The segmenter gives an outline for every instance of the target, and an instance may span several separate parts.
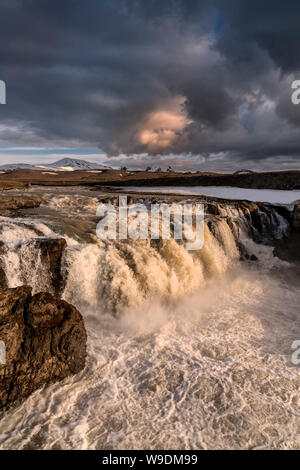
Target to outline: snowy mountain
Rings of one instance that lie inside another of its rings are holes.
[[[62,159],[57,161],[51,164],[45,165],[49,168],[59,169],[60,168],[71,168],[75,170],[81,170],[106,169],[110,168],[108,166],[102,165],[96,163],[90,162],[84,160],[71,158],[64,158]]]
[[[15,163],[17,164],[8,164],[2,165],[0,166],[0,170],[7,170],[24,169],[35,169],[37,168],[33,165],[29,164]]]
[[[59,171],[89,170],[98,170],[109,169],[110,167],[103,165],[79,159],[69,158],[64,158],[62,159],[50,164],[40,164],[34,165],[23,163],[9,164],[1,165],[0,170],[14,170],[18,169],[41,170],[46,170],[44,169]]]

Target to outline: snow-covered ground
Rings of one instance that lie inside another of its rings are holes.
[[[299,200],[300,200],[300,190],[295,190],[291,191],[287,190],[253,189],[249,189],[236,187],[224,187],[210,186],[204,187],[200,186],[190,187],[181,186],[165,187],[125,187],[121,189],[131,191],[144,192],[165,193],[191,195],[203,195],[226,199],[241,200],[246,200],[258,202],[264,202],[276,204],[291,204]]]

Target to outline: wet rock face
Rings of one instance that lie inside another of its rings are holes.
[[[76,308],[64,301],[58,299],[47,293],[41,293],[31,296],[31,287],[23,286],[13,289],[0,289],[0,340],[4,342],[6,349],[6,364],[0,364],[0,409],[5,409],[12,405],[29,396],[32,392],[45,385],[59,381],[70,375],[80,372],[85,367],[86,349],[86,333],[82,317]]]
[[[4,268],[2,262],[1,258],[4,252],[4,244],[1,240],[0,242],[0,288],[2,287],[6,287],[7,285],[7,280]]]
[[[61,271],[61,263],[64,250],[66,246],[66,240],[62,238],[63,239],[53,239],[49,238],[47,239],[38,239],[34,242],[36,247],[40,250],[41,261],[46,267],[50,275],[52,286],[52,290],[55,295],[59,295],[62,293],[64,286],[64,280]]]
[[[298,205],[295,205],[293,213],[293,230],[296,232],[300,232],[300,204],[296,204]]]
[[[206,204],[205,210],[206,214],[217,215],[217,216],[221,215],[220,210],[218,204],[217,204],[209,203],[211,204]]]
[[[47,238],[38,238],[32,239],[18,246],[17,252],[20,259],[20,272],[21,284],[34,286],[32,280],[28,274],[28,263],[30,263],[30,272],[36,271],[42,288],[38,290],[45,290],[57,296],[61,295],[65,286],[65,280],[62,274],[62,259],[65,248],[67,244],[65,239]],[[7,278],[4,267],[3,256],[7,252],[7,247],[0,240],[0,287],[8,287]],[[22,254],[22,250],[26,245],[28,251]]]
[[[292,213],[292,219],[291,223],[292,227],[292,231],[291,235],[288,240],[279,240],[276,244],[274,250],[274,255],[285,261],[292,263],[300,263],[300,204],[296,204]]]

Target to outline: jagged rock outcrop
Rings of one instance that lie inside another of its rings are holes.
[[[60,295],[63,290],[64,286],[64,281],[61,271],[61,263],[64,250],[66,246],[66,240],[62,238],[60,239],[50,238],[45,239],[36,239],[33,243],[38,250],[40,250],[40,256],[41,262],[45,265],[50,276],[52,286],[52,290],[56,295]]]
[[[211,203],[207,203],[205,207],[205,212],[206,214],[217,215],[221,215],[220,210],[217,204]]]
[[[5,343],[6,351],[6,365],[0,364],[0,409],[5,409],[27,397],[35,390],[45,385],[61,380],[70,375],[80,372],[85,367],[86,347],[86,333],[82,317],[78,310],[71,305],[47,293],[41,293],[31,296],[31,287],[23,286],[13,289],[0,289],[0,340]]]
[[[0,216],[11,216],[18,215],[18,211],[22,209],[29,209],[39,207],[42,202],[41,198],[34,196],[16,196],[0,195]]]
[[[274,251],[274,255],[285,261],[292,262],[300,262],[300,204],[296,204],[294,208],[292,215],[292,222],[291,224],[292,228],[292,232],[290,237],[286,240],[281,240],[277,241]]]
[[[2,263],[2,259],[1,259],[4,252],[4,244],[1,240],[0,243],[0,288],[2,287],[6,287],[7,285],[7,280],[4,268]]]
[[[295,205],[293,213],[293,230],[296,232],[300,232],[300,204],[296,204],[298,205]]]

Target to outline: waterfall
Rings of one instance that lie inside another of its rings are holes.
[[[290,267],[273,255],[272,240],[289,235],[289,214],[279,207],[246,203],[205,203],[205,244],[200,251],[186,251],[184,241],[160,240],[116,242],[95,240],[94,244],[66,237],[75,224],[64,211],[62,231],[55,228],[52,218],[49,224],[28,218],[0,218],[0,269],[4,270],[10,287],[29,282],[35,292],[48,288],[76,306],[83,315],[88,336],[87,366],[81,374],[37,392],[19,406],[4,414],[0,423],[0,444],[2,448],[37,449],[71,449],[116,449],[145,448],[187,449],[200,448],[204,442],[206,448],[296,448],[299,424],[297,404],[299,393],[299,368],[290,365],[291,343],[300,335],[297,315],[299,300],[299,278],[291,278]],[[82,231],[91,229],[91,220],[85,227],[83,219],[78,217],[77,221]]]
[[[13,219],[0,217],[0,239],[2,246],[1,266],[5,273],[8,287],[13,288],[22,285],[30,285],[34,293],[45,291],[54,293],[55,289],[52,284],[50,261],[42,250],[43,244],[48,245],[51,238],[57,239],[57,234],[52,231],[48,226],[43,223],[19,218]]]
[[[184,295],[194,293],[203,287],[213,277],[222,275],[230,267],[235,265],[246,250],[242,240],[247,237],[259,243],[288,236],[290,230],[289,221],[273,206],[242,203],[234,205],[220,204],[207,208],[204,233],[204,247],[198,251],[187,252],[182,243],[174,240],[146,240],[119,242],[115,241],[99,241],[88,244],[79,243],[69,238],[66,247],[60,246],[61,253],[57,253],[57,247],[49,254],[48,240],[59,239],[57,235],[43,223],[22,219],[14,219],[0,218],[1,232],[0,240],[5,245],[1,263],[6,275],[8,286],[13,287],[24,284],[31,285],[34,293],[44,290],[61,294],[63,298],[76,306],[83,312],[111,312],[118,316],[126,307],[139,307],[150,298],[157,298],[170,303],[175,302]]]

